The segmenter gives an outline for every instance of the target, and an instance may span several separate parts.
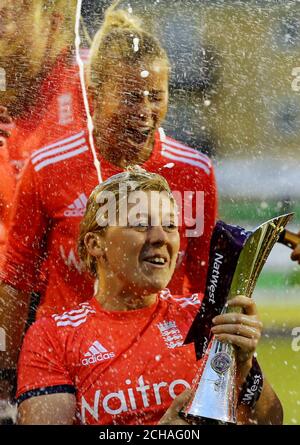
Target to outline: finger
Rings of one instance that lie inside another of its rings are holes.
[[[163,424],[168,425],[166,424],[179,425],[187,425],[188,423],[183,419],[179,417],[179,412],[188,401],[191,396],[191,390],[187,389],[177,397],[174,400],[162,418],[160,419],[159,424]]]
[[[240,348],[242,351],[247,352],[254,352],[256,349],[258,343],[258,339],[247,339],[247,338],[235,335],[227,334],[219,334],[215,336],[218,340],[222,342],[231,344]]]
[[[261,334],[260,330],[256,328],[239,324],[226,324],[224,325],[218,325],[213,327],[212,330],[213,334],[232,334],[248,338],[250,339],[255,338],[257,339],[260,338]]]
[[[6,142],[5,143],[5,138],[4,138],[0,136],[0,147],[3,147],[4,146]]]
[[[257,315],[258,313],[255,301],[251,298],[241,295],[231,298],[227,303],[229,307],[241,307],[246,314],[249,315]]]
[[[0,128],[0,136],[1,136],[5,138],[9,138],[11,133],[7,131]]]
[[[187,389],[175,398],[169,408],[170,409],[177,412],[178,413],[182,408],[185,403],[187,403],[191,396],[191,390],[189,389]]]
[[[296,261],[300,260],[300,245],[298,245],[294,250],[291,255],[291,259],[294,261]]]
[[[231,312],[233,313],[228,313],[224,314],[214,317],[212,321],[215,326],[217,325],[228,324],[238,324],[242,325],[251,326],[260,330],[262,330],[263,326],[262,322],[257,318],[255,316],[251,316],[241,313]]]

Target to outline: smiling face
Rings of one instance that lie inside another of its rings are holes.
[[[177,255],[179,247],[179,235],[176,223],[176,207],[173,200],[165,193],[154,191],[146,192],[148,209],[142,210],[138,215],[138,220],[127,226],[109,226],[101,233],[93,233],[92,237],[97,237],[101,247],[98,251],[93,247],[93,256],[99,252],[97,260],[97,266],[100,285],[100,294],[121,301],[125,298],[134,299],[151,295],[166,287],[172,276],[175,269]],[[134,204],[128,204],[128,215],[133,208]],[[93,246],[93,241],[89,240],[89,245]]]
[[[141,164],[149,157],[153,148],[155,132],[166,116],[168,100],[168,86],[169,66],[165,59],[156,59],[138,63],[134,66],[116,64],[109,80],[105,82],[94,103],[94,131],[97,144],[103,156],[111,162],[123,167],[130,164],[137,163]]]

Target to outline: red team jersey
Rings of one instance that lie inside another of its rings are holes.
[[[65,49],[58,58],[52,69],[42,84],[39,91],[33,107],[26,112],[15,122],[8,142],[10,161],[13,166],[17,178],[25,162],[34,150],[58,139],[67,136],[85,125],[86,119],[81,90],[78,66],[74,55]]]
[[[5,262],[2,264],[0,277],[6,282],[23,291],[41,290],[42,300],[37,315],[42,316],[65,310],[86,300],[93,292],[93,282],[88,274],[84,271],[77,255],[77,242],[80,222],[84,213],[87,199],[98,182],[97,176],[86,133],[82,131],[35,151],[23,172],[18,185],[8,240]],[[147,170],[159,173],[165,177],[173,191],[195,191],[204,192],[204,208],[198,217],[204,224],[204,234],[194,238],[185,236],[186,225],[179,227],[181,241],[178,267],[169,286],[171,291],[178,295],[203,291],[205,284],[210,239],[216,216],[216,188],[213,168],[208,157],[167,137],[160,131],[156,136],[154,148],[150,157],[142,166]],[[122,170],[100,157],[103,181]],[[45,285],[45,289],[39,289],[41,280]]]
[[[187,297],[174,297],[166,290],[158,294],[157,302],[149,307],[130,311],[104,311],[95,298],[68,312],[39,320],[31,327],[25,337],[19,361],[17,398],[19,402],[35,396],[56,393],[76,393],[76,417],[78,423],[89,424],[156,424],[168,408],[175,397],[190,386],[199,366],[195,359],[194,344],[182,345],[203,297],[197,294]]]
[[[86,117],[82,97],[78,67],[74,56],[64,49],[49,74],[40,87],[34,106],[13,123],[10,137],[6,142],[6,147],[0,147],[0,176],[1,180],[0,187],[0,218],[0,253],[3,254],[9,226],[9,217],[14,195],[17,180],[26,160],[36,148],[43,146],[54,140],[67,136],[85,125]],[[85,61],[85,52],[81,51],[81,55]]]
[[[9,211],[11,204],[13,200],[13,195],[15,187],[15,179],[12,168],[9,161],[9,153],[8,155],[6,140],[4,145],[0,147],[0,176],[1,180],[0,185],[0,257],[4,252],[5,243],[7,238],[7,229],[9,225]]]

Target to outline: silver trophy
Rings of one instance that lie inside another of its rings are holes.
[[[237,393],[236,388],[236,360],[234,346],[217,341],[210,333],[211,319],[217,314],[237,310],[228,307],[225,303],[233,297],[240,294],[251,297],[259,275],[271,250],[293,214],[286,214],[267,221],[250,233],[239,227],[228,225],[221,221],[217,223],[211,240],[210,259],[205,295],[201,309],[197,315],[184,343],[194,342],[197,358],[203,357],[199,370],[192,386],[192,397],[179,413],[183,418],[194,423],[223,424],[236,424]],[[221,311],[220,304],[223,308]]]

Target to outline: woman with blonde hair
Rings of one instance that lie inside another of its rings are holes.
[[[76,418],[76,423],[104,425],[170,423],[183,424],[171,405],[173,399],[189,388],[198,368],[193,345],[182,345],[199,307],[201,294],[194,295],[195,305],[185,305],[181,296],[173,296],[166,287],[175,269],[180,241],[176,219],[177,209],[168,182],[161,176],[136,167],[110,178],[94,189],[88,201],[86,211],[81,224],[78,244],[80,257],[91,273],[99,278],[99,286],[95,296],[69,311],[41,319],[32,326],[26,335],[21,352],[18,371],[19,424],[72,424]],[[237,295],[230,304],[243,310],[242,322],[238,313],[234,312],[216,317],[213,332],[223,341],[237,346],[238,379],[237,384],[240,392],[252,367],[252,358],[261,334],[262,325],[259,320],[255,303],[247,297]],[[282,422],[282,410],[280,402],[265,378],[258,401],[250,407],[240,404],[237,410],[239,423],[277,424]],[[110,225],[108,213],[115,211],[116,224]],[[119,218],[125,203],[128,210],[121,223]]]
[[[101,168],[96,171],[87,133],[83,130],[47,145],[34,152],[23,173],[19,185],[11,224],[6,256],[0,272],[3,281],[0,291],[2,297],[0,311],[0,323],[8,333],[7,351],[4,355],[4,368],[13,366],[19,348],[28,302],[28,292],[41,287],[42,299],[37,311],[37,318],[65,310],[84,301],[93,295],[94,282],[86,272],[83,264],[76,252],[79,223],[84,212],[88,197],[96,185],[114,175],[122,172],[126,166],[136,162],[152,172],[159,172],[168,182],[181,207],[182,223],[179,228],[180,238],[180,252],[177,259],[175,273],[169,285],[171,292],[186,296],[185,305],[194,305],[191,293],[204,290],[210,238],[216,215],[216,188],[213,168],[208,157],[166,136],[160,127],[167,112],[169,64],[167,56],[155,37],[144,30],[138,19],[123,11],[115,11],[110,9],[106,15],[103,26],[96,35],[91,50],[91,59],[88,74],[88,90],[93,116],[96,156]]]

